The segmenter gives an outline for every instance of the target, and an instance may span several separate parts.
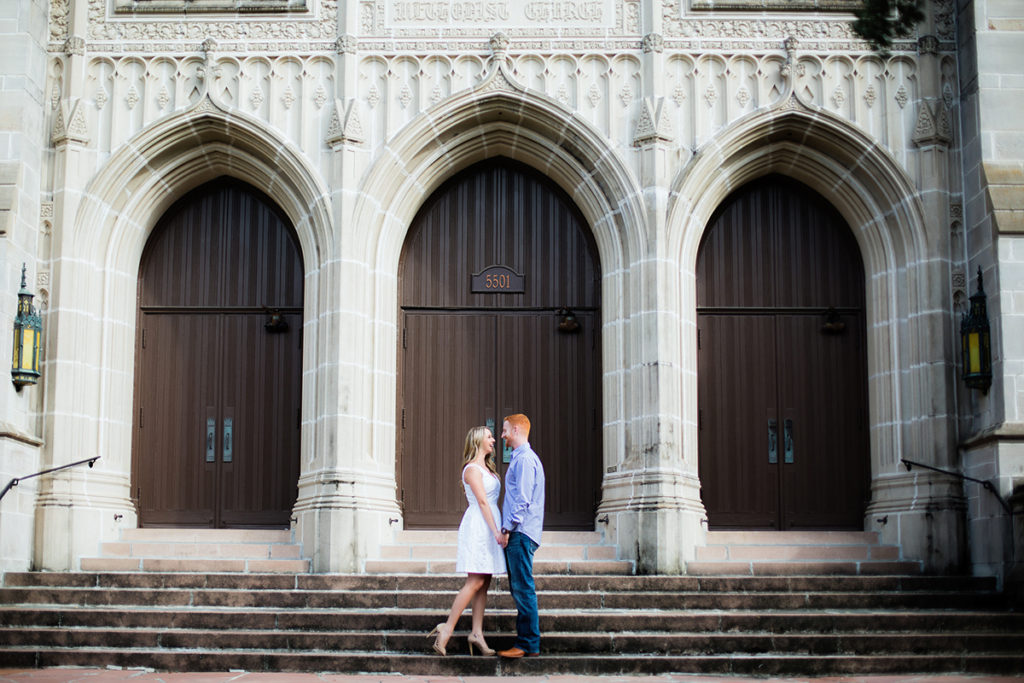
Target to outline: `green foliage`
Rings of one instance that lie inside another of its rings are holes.
[[[861,8],[857,13],[857,19],[853,25],[854,31],[861,37],[869,42],[877,50],[884,53],[888,52],[896,38],[910,35],[918,23],[924,19],[923,5],[926,0],[863,0]]]

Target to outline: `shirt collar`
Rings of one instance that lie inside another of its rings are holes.
[[[528,441],[522,444],[516,448],[512,451],[512,456],[514,457],[530,449],[530,445]]]

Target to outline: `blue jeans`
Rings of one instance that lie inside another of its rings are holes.
[[[540,642],[539,616],[533,572],[533,557],[538,545],[526,535],[519,532],[511,532],[506,549],[506,556],[510,590],[517,608],[517,638],[514,645],[528,653],[538,653]]]

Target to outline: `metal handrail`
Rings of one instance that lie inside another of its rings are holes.
[[[21,481],[72,467],[86,463],[91,468],[96,460],[100,459],[100,455],[94,457],[82,460],[72,463],[38,472],[34,474],[16,478],[12,478],[0,493],[0,500],[12,488],[18,485]]]
[[[904,459],[900,459],[909,473],[913,466],[920,467],[929,470],[956,477],[979,484],[995,496],[1009,516],[1012,518],[1013,514],[1011,507],[1002,497],[991,482],[991,481],[974,478],[963,474],[959,472],[947,470],[921,463]]]

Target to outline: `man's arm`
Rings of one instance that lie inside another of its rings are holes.
[[[536,469],[532,462],[528,462],[525,458],[519,457],[514,465],[516,472],[516,477],[507,477],[508,487],[508,495],[506,499],[506,509],[503,514],[504,528],[511,530],[522,523],[524,514],[531,504],[537,479]]]

